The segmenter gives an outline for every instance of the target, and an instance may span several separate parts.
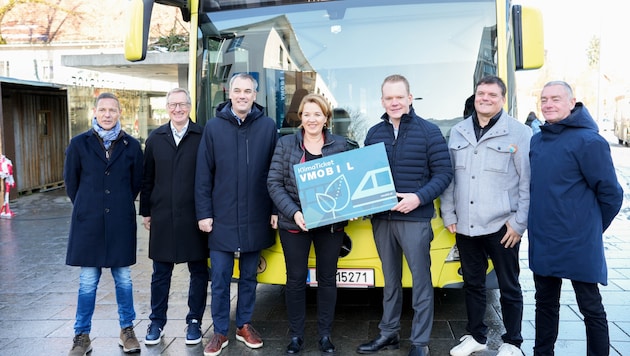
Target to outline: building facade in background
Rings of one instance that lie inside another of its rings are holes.
[[[123,38],[127,22],[126,12],[128,0],[109,0],[106,7],[99,1],[64,0],[51,2],[13,4],[5,0],[0,0],[0,8],[6,11],[0,22],[0,78],[2,97],[0,101],[0,151],[14,162],[16,186],[10,197],[62,185],[63,153],[70,138],[91,128],[93,101],[102,91],[114,92],[120,99],[123,110],[121,121],[124,130],[144,142],[153,127],[157,127],[168,120],[163,99],[167,90],[180,85],[178,77],[145,72],[142,66],[131,68],[126,65],[123,56]],[[169,36],[177,30],[177,21],[181,21],[177,11],[159,5],[154,8],[154,17],[159,18],[151,37]],[[104,65],[113,57],[121,60],[101,70],[97,67],[68,66],[63,63],[75,56],[82,56],[92,63],[102,61]]]

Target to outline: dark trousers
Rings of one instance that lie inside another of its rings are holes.
[[[229,330],[230,318],[230,290],[234,265],[234,253],[230,252],[210,250],[211,270],[212,275],[211,294],[212,298],[211,303],[211,309],[214,326],[214,333],[226,336]],[[250,323],[253,314],[256,297],[257,277],[257,270],[260,260],[260,251],[253,251],[255,252],[240,253],[238,261],[239,265],[239,272],[236,313],[235,317],[236,325],[239,328],[245,324]]]
[[[486,297],[486,273],[488,266],[487,258],[491,257],[497,277],[500,291],[500,301],[504,326],[507,332],[502,335],[502,341],[520,347],[523,341],[521,333],[521,327],[523,311],[523,300],[519,277],[520,272],[519,261],[519,252],[520,242],[511,248],[505,248],[500,242],[507,230],[505,226],[496,233],[480,236],[470,237],[456,233],[456,241],[459,251],[463,274],[466,306],[468,319],[467,330],[477,342],[485,344],[487,339],[487,326],[484,322],[487,302]]]
[[[152,323],[156,323],[163,328],[166,324],[167,320],[168,298],[170,290],[172,273],[174,267],[174,263],[166,262],[153,261],[153,269],[151,285],[151,309],[150,319]],[[190,278],[188,297],[188,303],[189,311],[186,317],[186,321],[189,322],[193,319],[197,320],[201,323],[205,309],[207,297],[208,271],[207,260],[205,260],[187,262]]]
[[[556,277],[548,277],[534,274],[536,307],[535,316],[535,338],[534,355],[539,356],[554,355],[554,345],[558,334],[561,285],[563,279]],[[591,356],[609,355],[609,334],[606,313],[603,306],[597,283],[587,283],[571,280],[579,309],[584,317],[584,323],[586,328],[587,350],[586,355]]]
[[[280,238],[284,253],[287,275],[285,295],[291,337],[303,337],[306,314],[306,283],[308,271],[308,260],[311,244],[314,246],[316,258],[317,300],[318,330],[320,337],[330,336],[333,322],[337,296],[336,275],[338,258],[344,235],[344,230],[330,232],[330,226],[316,229],[312,229],[307,232],[294,233],[284,230],[280,230]]]

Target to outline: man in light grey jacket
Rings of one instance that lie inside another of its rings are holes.
[[[501,296],[500,300],[506,333],[502,337],[503,342],[497,356],[522,355],[520,348],[522,341],[521,328],[523,301],[519,278],[519,249],[521,237],[526,229],[529,206],[529,187],[530,179],[529,152],[531,129],[507,114],[502,108],[506,100],[506,87],[503,81],[494,75],[480,79],[476,86],[474,103],[476,112],[452,128],[449,143],[449,150],[455,174],[452,182],[441,197],[442,216],[445,226],[451,233],[455,233],[462,266],[468,322],[467,334],[460,339],[461,343],[450,350],[452,356],[467,356],[474,352],[486,349],[487,327],[484,322],[486,306],[486,272],[488,265],[487,257],[491,258],[497,275]]]

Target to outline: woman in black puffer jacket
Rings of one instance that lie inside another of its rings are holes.
[[[297,133],[279,138],[270,167],[267,183],[269,193],[278,211],[281,243],[284,251],[287,275],[285,295],[289,322],[291,341],[286,350],[287,354],[298,354],[303,347],[306,306],[305,295],[308,267],[308,259],[311,243],[313,243],[317,260],[317,281],[319,348],[323,354],[335,354],[335,347],[331,341],[331,332],[337,295],[336,278],[337,262],[344,235],[343,228],[348,222],[337,223],[308,230],[302,212],[293,165],[348,150],[352,147],[346,138],[331,133],[328,129],[332,116],[332,110],[322,95],[310,94],[304,97],[299,106],[298,115],[301,121],[300,129]]]

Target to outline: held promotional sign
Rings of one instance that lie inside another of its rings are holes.
[[[303,213],[307,228],[311,229],[341,221],[389,210],[397,203],[397,199],[393,179],[383,142],[361,148],[340,153],[295,165],[294,170]]]

